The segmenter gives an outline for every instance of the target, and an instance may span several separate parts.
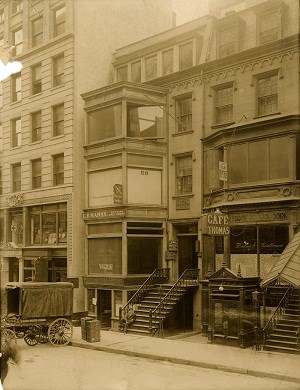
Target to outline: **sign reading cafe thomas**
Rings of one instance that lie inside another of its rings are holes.
[[[218,213],[218,212],[216,213],[210,213],[202,215],[201,220],[201,222],[202,234],[215,236],[220,235],[222,236],[229,235],[230,230],[229,227],[229,218],[227,214]]]

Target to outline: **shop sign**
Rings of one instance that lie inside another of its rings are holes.
[[[166,251],[165,254],[165,260],[169,261],[169,260],[173,261],[175,260],[176,252],[174,252]]]
[[[123,202],[123,186],[120,184],[116,184],[113,186],[114,204],[122,204]]]
[[[113,264],[99,264],[99,269],[102,270],[109,270],[109,271],[113,270]]]
[[[287,221],[288,219],[288,214],[285,212],[280,211],[276,212],[259,212],[232,214],[230,216],[230,223],[246,223],[256,222],[277,221]]]
[[[83,215],[83,219],[100,219],[110,217],[121,217],[125,216],[125,211],[123,210],[108,210],[106,211],[92,211],[84,212]]]
[[[168,251],[171,252],[177,252],[178,248],[178,242],[176,241],[169,241],[168,244]]]
[[[227,181],[227,164],[225,162],[219,161],[219,179],[222,181]]]
[[[207,213],[209,214],[204,214],[201,218],[201,220],[202,234],[216,236],[222,236],[229,235],[230,230],[229,225],[229,218],[227,214],[217,213]]]

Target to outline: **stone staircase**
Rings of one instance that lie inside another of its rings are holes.
[[[263,349],[269,351],[291,353],[300,354],[300,349],[298,348],[297,333],[299,330],[299,295],[294,295],[290,300],[286,307],[282,316],[277,322],[275,327],[268,335],[267,339],[264,344]]]
[[[178,288],[174,294],[165,302],[163,304],[159,311],[152,320],[150,325],[150,310],[154,310],[160,303],[173,286],[172,284],[161,284],[153,287],[143,299],[136,307],[134,311],[136,315],[136,318],[133,324],[128,328],[127,333],[136,334],[151,335],[155,333],[159,328],[159,324],[165,320],[172,310],[181,299],[186,292],[188,287],[184,287]]]

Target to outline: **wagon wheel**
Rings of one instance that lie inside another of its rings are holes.
[[[35,346],[39,343],[40,335],[40,329],[36,326],[30,326],[24,337],[24,341],[30,346]]]
[[[43,344],[48,342],[49,341],[48,334],[48,329],[47,327],[43,327],[43,328],[40,334],[39,343]]]
[[[17,338],[15,332],[13,330],[6,328],[8,329],[2,329],[1,332],[1,344],[7,343],[11,341],[17,341]]]
[[[53,345],[58,346],[63,346],[67,345],[70,341],[72,337],[73,331],[73,327],[72,323],[68,320],[64,318],[58,318],[51,323],[48,330],[48,336],[49,340]]]

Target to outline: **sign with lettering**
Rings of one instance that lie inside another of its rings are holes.
[[[219,179],[222,181],[227,181],[227,164],[224,162],[223,161],[219,161]]]
[[[84,212],[83,215],[83,219],[101,219],[109,217],[121,217],[125,216],[125,211],[123,210],[106,210],[104,211],[92,211]]]
[[[120,184],[115,184],[113,187],[114,200],[114,204],[122,204],[123,202],[123,186]]]
[[[229,219],[227,214],[217,213],[207,213],[209,214],[204,214],[201,218],[201,222],[202,234],[210,235],[215,236],[222,236],[229,235],[230,230],[229,225]]]
[[[186,210],[190,209],[190,199],[189,197],[186,197],[182,198],[176,199],[176,210]]]

